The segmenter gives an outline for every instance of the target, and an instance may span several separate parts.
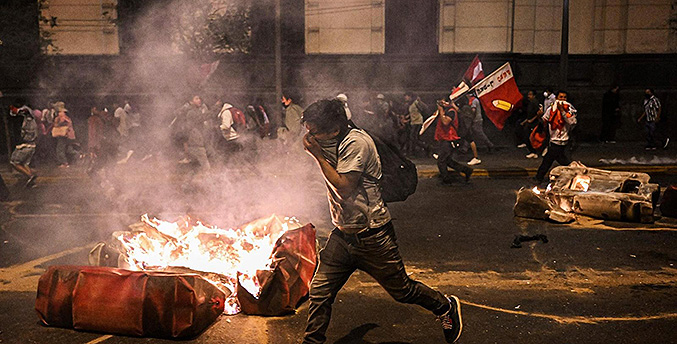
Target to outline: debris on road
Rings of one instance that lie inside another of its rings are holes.
[[[650,176],[645,173],[609,171],[593,168],[589,168],[578,162],[574,162],[568,166],[558,166],[550,172],[550,183],[545,190],[535,187],[531,189],[523,188],[518,191],[517,199],[514,209],[515,216],[550,220],[562,223],[567,223],[575,220],[577,215],[583,215],[601,219],[632,222],[650,223],[654,222],[654,209],[659,197],[659,184],[649,183]]]
[[[540,240],[544,243],[548,243],[548,239],[546,235],[540,234],[538,234],[533,236],[521,235],[515,235],[515,237],[512,243],[511,248],[520,248],[522,247],[521,243],[523,242]]]

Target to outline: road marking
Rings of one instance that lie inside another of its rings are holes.
[[[562,316],[540,313],[527,312],[501,308],[475,303],[468,301],[462,301],[463,304],[483,309],[504,313],[523,316],[542,318],[551,320],[565,324],[596,324],[602,322],[619,322],[642,321],[656,320],[677,318],[677,313],[667,313],[650,316],[641,316],[635,317],[631,316],[625,317],[606,317],[566,316]]]
[[[27,292],[32,292],[36,291],[39,278],[45,271],[45,268],[39,268],[38,266],[59,258],[85,250],[89,251],[96,244],[92,243],[85,246],[78,247],[67,250],[43,257],[24,263],[0,269],[0,277],[3,281],[0,285],[0,291]]]
[[[105,335],[103,336],[93,340],[86,343],[84,344],[96,344],[107,340],[113,337],[113,335]]]

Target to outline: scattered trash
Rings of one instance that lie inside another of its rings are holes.
[[[655,155],[650,159],[643,157],[638,158],[634,156],[629,159],[623,159],[613,158],[609,159],[603,158],[599,159],[599,163],[610,165],[624,165],[628,164],[637,165],[669,165],[677,163],[677,159],[664,157],[659,157]]]
[[[515,235],[515,237],[512,243],[511,248],[520,248],[522,247],[521,242],[541,240],[544,243],[548,243],[548,240],[546,235],[540,234],[538,234],[533,236],[519,235]]]
[[[550,172],[550,183],[545,190],[535,187],[531,189],[523,188],[518,191],[516,203],[514,209],[514,216],[549,220],[561,223],[567,223],[576,220],[577,216],[584,215],[604,220],[608,220],[650,223],[654,222],[654,209],[659,197],[659,185],[654,183],[649,183],[650,176],[645,173],[610,171],[587,167],[579,162],[574,162],[567,166],[558,166]]]
[[[636,255],[632,254],[631,253],[630,257],[635,258],[636,258]]]
[[[518,305],[513,308],[515,309],[520,309],[521,305]]]

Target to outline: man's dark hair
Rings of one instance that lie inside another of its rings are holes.
[[[416,98],[416,96],[413,92],[409,91],[407,93],[406,91],[404,95],[407,96],[411,97],[412,98]]]
[[[558,90],[556,94],[557,95],[559,95],[561,93],[565,94],[568,98],[568,92],[564,90]]]
[[[654,89],[652,88],[647,88],[647,90],[649,90],[651,95],[655,95]]]
[[[317,126],[318,130],[323,133],[328,133],[338,129],[342,129],[348,125],[348,120],[346,116],[344,105],[342,101],[337,99],[322,99],[311,104],[305,109],[302,116],[301,123],[312,123]]]
[[[288,99],[291,99],[293,103],[298,104],[300,101],[300,96],[299,96],[297,91],[293,90],[285,90],[284,92],[283,90],[282,96]]]
[[[546,92],[551,93],[552,93],[552,88],[548,87],[546,87],[545,90]]]

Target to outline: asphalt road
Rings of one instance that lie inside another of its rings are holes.
[[[562,225],[512,217],[516,189],[529,183],[526,179],[501,179],[477,178],[470,185],[442,186],[434,179],[421,179],[418,191],[405,202],[390,205],[402,254],[411,276],[448,294],[458,295],[463,303],[464,330],[459,343],[677,343],[677,290],[677,225],[669,220],[650,225],[593,222],[582,225]],[[37,279],[47,266],[57,264],[87,264],[87,254],[94,243],[137,221],[145,211],[169,219],[187,212],[218,225],[233,225],[275,212],[315,224],[322,242],[330,229],[323,183],[317,177],[316,167],[309,165],[307,175],[277,166],[269,170],[255,170],[255,183],[243,176],[253,172],[233,171],[189,188],[182,178],[165,177],[155,169],[116,179],[112,203],[103,188],[72,170],[39,181],[37,189],[25,190],[13,186],[14,201],[2,204],[0,242],[0,343],[176,343],[168,340],[124,337],[40,326],[34,308]],[[422,308],[395,303],[367,274],[356,273],[338,296],[328,334],[330,343],[444,343],[439,322]],[[185,342],[193,343],[299,343],[307,313],[307,302],[293,315],[283,317],[223,316],[200,337]],[[547,234],[548,242],[525,242],[522,248],[510,248],[515,234]],[[677,183],[677,175],[659,177],[661,184]]]

